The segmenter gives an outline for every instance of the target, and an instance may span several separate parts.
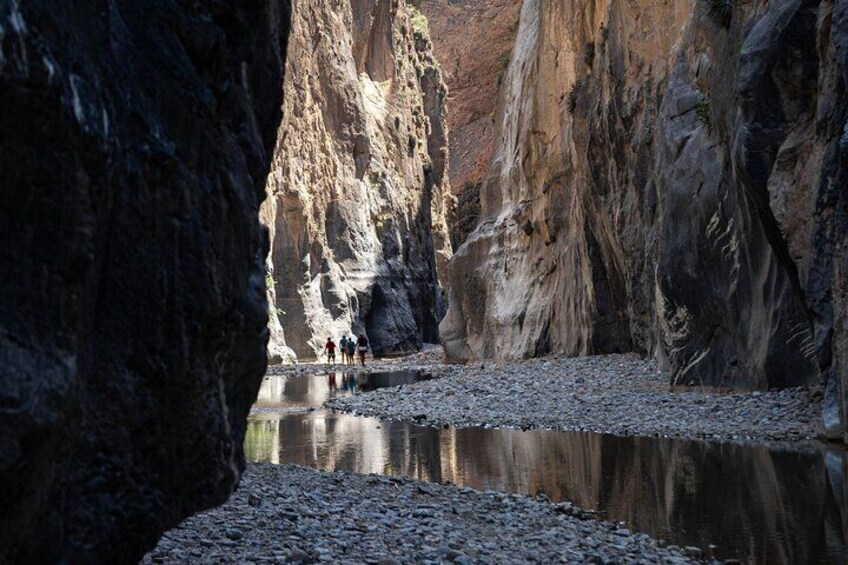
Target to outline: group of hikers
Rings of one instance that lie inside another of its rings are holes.
[[[343,336],[338,345],[341,355],[341,364],[354,365],[355,361],[354,357],[357,352],[359,356],[360,364],[364,367],[368,346],[368,340],[364,335],[360,334],[358,338]],[[336,358],[335,353],[337,346],[331,337],[328,337],[324,349],[327,359],[327,363],[336,364]]]

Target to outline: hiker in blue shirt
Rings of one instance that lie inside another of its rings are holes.
[[[356,349],[356,341],[352,336],[348,341],[347,346],[348,364],[351,365],[355,364],[354,356]]]
[[[341,363],[346,365],[347,359],[347,346],[348,342],[346,334],[342,338],[339,343],[340,350],[341,356]]]

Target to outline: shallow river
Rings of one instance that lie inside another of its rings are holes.
[[[341,374],[266,377],[249,421],[245,447],[248,458],[254,462],[295,463],[327,470],[407,476],[427,481],[534,495],[543,493],[555,501],[572,501],[584,509],[598,511],[603,518],[626,522],[630,528],[679,545],[714,546],[715,557],[755,563],[848,563],[848,506],[846,484],[848,458],[843,450],[810,443],[786,448],[653,438],[624,438],[592,433],[468,428],[433,428],[327,412],[319,408],[327,399],[415,381],[420,375],[407,372],[349,376]]]

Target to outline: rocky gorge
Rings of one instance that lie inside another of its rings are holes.
[[[846,320],[848,125],[848,0],[570,0],[329,0],[82,2],[0,0],[0,314],[0,562],[42,563],[293,561],[456,562],[541,561],[689,562],[711,552],[664,546],[656,532],[686,531],[689,515],[716,501],[708,475],[741,477],[728,496],[754,560],[791,562],[815,554],[840,562],[846,556],[845,451],[812,439],[848,440],[848,324]],[[411,369],[429,380],[373,392],[356,389],[359,369],[306,364],[267,368],[267,363],[318,357],[326,337],[365,334],[378,358],[373,367]],[[444,458],[454,478],[469,468],[526,478],[525,490],[499,493],[412,481],[412,470],[440,466]],[[349,475],[293,466],[250,466],[240,491],[249,428],[278,455],[291,441],[304,461],[366,462]],[[651,536],[532,493],[542,487],[601,504],[612,493],[632,516],[650,505]],[[298,389],[316,402],[251,410],[261,386]],[[498,460],[465,455],[497,435]],[[404,458],[416,448],[414,465],[392,468],[389,452]],[[707,524],[704,548],[725,529]],[[353,387],[342,397],[337,372]]]
[[[314,357],[322,350],[328,335],[367,334],[375,354],[415,352],[426,342],[438,342],[438,325],[444,314],[442,283],[450,249],[446,221],[445,197],[449,194],[447,131],[445,120],[446,89],[433,54],[425,18],[403,2],[380,0],[337,2],[295,0],[279,143],[273,160],[262,217],[271,232],[270,278],[277,300],[271,314],[282,322],[285,344],[301,357]]]
[[[449,265],[449,311],[440,331],[450,358],[512,360],[554,352],[578,355],[635,351],[657,358],[674,384],[763,389],[827,382],[825,410],[830,436],[842,437],[846,397],[844,286],[846,211],[846,42],[848,7],[841,1],[713,2],[551,2],[523,1],[515,48],[501,87],[496,118],[496,147],[480,193],[481,219]]]

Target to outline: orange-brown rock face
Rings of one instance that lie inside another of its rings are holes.
[[[285,105],[280,139],[268,183],[269,198],[262,212],[272,238],[271,262],[279,316],[287,344],[300,356],[310,357],[320,352],[327,337],[366,333],[376,354],[414,351],[425,341],[437,341],[437,326],[444,312],[438,273],[450,255],[443,200],[449,189],[447,173],[447,131],[444,112],[446,93],[423,23],[410,20],[408,6],[396,0],[364,0],[353,2],[294,1],[293,23],[284,95]]]
[[[651,224],[642,205],[653,189],[639,172],[647,159],[643,149],[652,143],[653,131],[647,131],[661,99],[662,79],[669,74],[674,58],[673,49],[690,14],[688,10],[676,11],[673,3],[639,10],[640,19],[618,3],[603,3],[608,7],[597,11],[594,2],[542,2],[536,0],[524,2],[517,43],[504,80],[497,117],[498,138],[490,170],[481,194],[482,213],[480,222],[450,266],[454,287],[449,314],[442,328],[449,354],[461,357],[520,358],[558,350],[573,354],[650,348],[652,336],[647,311],[653,303],[651,257],[645,254]],[[627,112],[628,125],[617,115]],[[631,140],[631,129],[641,138]]]
[[[823,373],[832,373],[832,408],[846,400],[835,391],[840,375],[847,375],[844,274],[848,208],[845,195],[848,154],[846,83],[848,64],[848,9],[844,2],[645,2],[525,0],[515,49],[502,86],[497,117],[498,138],[481,195],[481,221],[450,264],[450,310],[440,329],[449,354],[457,358],[519,358],[553,351],[577,354],[635,350],[655,355],[671,370],[673,383],[765,388],[817,382]]]
[[[458,194],[466,183],[477,184],[483,179],[494,144],[495,126],[493,116],[500,84],[509,62],[518,29],[521,0],[422,0],[420,9],[428,17],[436,56],[442,68],[449,90],[448,121],[451,131],[451,180],[454,193]]]

